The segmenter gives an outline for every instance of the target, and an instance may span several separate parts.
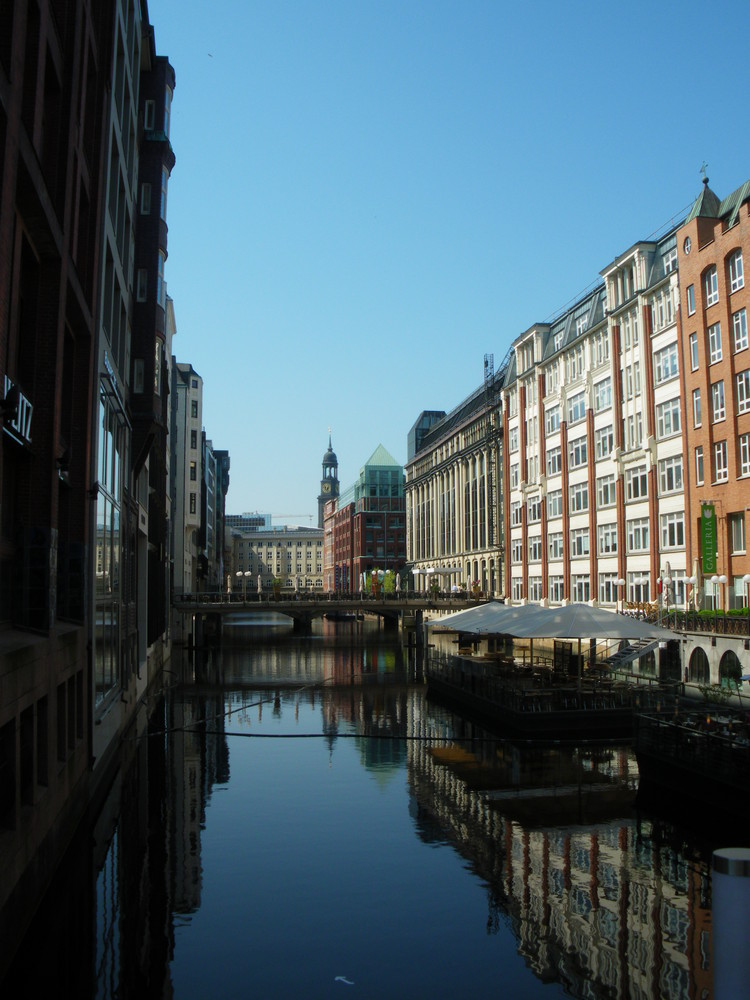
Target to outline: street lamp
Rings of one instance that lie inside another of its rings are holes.
[[[625,579],[620,577],[616,581],[616,585],[618,589],[618,593],[619,613],[624,613],[624,604],[623,593],[622,588],[625,587],[626,583]]]
[[[243,579],[243,571],[239,570],[236,572],[236,576],[238,580],[238,591]]]
[[[247,596],[247,587],[248,581],[252,574],[250,570],[246,570],[244,573],[244,587],[243,585],[244,593],[244,599],[246,602]]]

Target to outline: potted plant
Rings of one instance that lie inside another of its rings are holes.
[[[278,576],[274,576],[272,579],[272,588],[273,596],[275,600],[279,600],[283,581],[282,578]]]

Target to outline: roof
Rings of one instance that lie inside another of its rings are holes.
[[[736,221],[741,205],[750,198],[750,180],[746,181],[726,198],[720,202],[718,197],[708,186],[708,178],[704,178],[704,188],[692,207],[686,221],[688,222],[698,217],[715,218],[723,218],[728,217],[728,224],[730,228]]]
[[[403,468],[380,443],[365,464],[364,468],[376,466],[379,467],[390,467]]]

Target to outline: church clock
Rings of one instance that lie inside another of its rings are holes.
[[[318,496],[318,527],[322,528],[324,507],[329,500],[336,499],[339,495],[338,462],[336,455],[333,451],[331,441],[330,428],[328,448],[323,457],[322,468],[322,474],[320,484],[320,492]]]

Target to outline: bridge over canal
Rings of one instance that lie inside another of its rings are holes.
[[[268,594],[202,593],[174,595],[173,608],[179,613],[210,625],[211,630],[220,632],[221,622],[230,616],[274,613],[287,616],[293,621],[295,631],[309,633],[313,619],[325,617],[372,615],[378,616],[386,627],[415,626],[419,638],[424,611],[454,612],[478,604],[477,600],[464,595],[434,596],[403,592],[377,596],[366,594],[343,595],[301,592],[282,593],[277,597]],[[202,625],[193,632],[203,633]]]

